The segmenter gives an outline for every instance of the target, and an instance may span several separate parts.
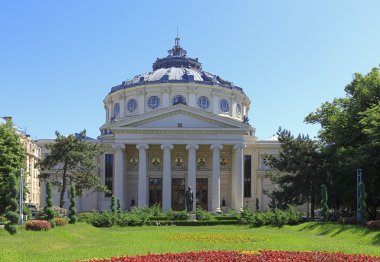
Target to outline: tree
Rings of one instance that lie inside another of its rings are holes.
[[[271,201],[272,202],[268,203],[268,207],[269,207],[272,212],[273,210],[273,212],[277,210],[277,204],[276,195],[276,191],[273,191],[271,195]]]
[[[72,184],[71,183],[70,190],[70,199],[69,216],[69,223],[71,224],[75,224],[77,221],[78,220],[76,214],[77,210],[76,209],[76,193],[75,186]]]
[[[266,155],[265,160],[267,164],[276,170],[276,171],[269,175],[272,181],[279,186],[279,189],[274,191],[280,208],[286,208],[287,205],[300,205],[306,203],[311,203],[311,218],[314,219],[314,215],[315,205],[318,199],[321,182],[324,178],[323,165],[324,161],[320,152],[319,144],[307,136],[301,135],[294,137],[290,131],[279,128],[277,133],[279,142],[281,143],[281,149],[278,156],[272,155]]]
[[[358,209],[359,215],[359,220],[358,222],[363,225],[366,225],[367,221],[366,201],[366,197],[365,186],[363,182],[362,181],[359,185],[359,211]]]
[[[15,175],[11,174],[9,178],[9,192],[7,198],[7,202],[8,204],[6,210],[5,217],[10,221],[9,223],[5,225],[5,229],[11,234],[15,234],[17,231],[16,225],[18,224],[19,220],[19,214],[17,213],[19,208],[18,200],[17,199],[19,194]]]
[[[367,75],[355,74],[353,80],[345,88],[346,96],[343,98],[337,98],[330,102],[326,102],[314,112],[308,115],[305,120],[308,123],[321,125],[321,129],[318,136],[323,146],[323,152],[328,160],[327,163],[327,169],[330,173],[329,182],[331,186],[330,196],[336,209],[349,208],[355,211],[355,187],[356,181],[355,177],[356,169],[361,168],[364,174],[363,179],[367,187],[367,198],[366,202],[369,214],[372,219],[376,219],[376,211],[380,205],[380,178],[379,174],[380,166],[380,79],[379,68],[373,68]]]
[[[116,199],[114,195],[112,195],[111,202],[111,211],[114,213],[116,213]]]
[[[53,228],[55,225],[54,218],[55,214],[53,209],[52,190],[52,186],[50,180],[51,179],[46,179],[46,206],[44,207],[44,211],[46,215],[46,218],[51,224]]]
[[[323,221],[327,221],[328,217],[328,198],[327,189],[326,185],[323,184],[321,187],[321,220]]]
[[[121,207],[120,200],[118,197],[117,202],[117,213],[119,213],[120,215],[121,211]]]
[[[106,188],[101,182],[98,173],[99,167],[98,158],[102,152],[99,144],[93,143],[86,141],[86,131],[84,130],[77,136],[75,135],[63,136],[57,130],[55,142],[46,146],[50,153],[39,164],[43,171],[51,171],[50,177],[53,185],[57,187],[60,194],[59,206],[63,208],[65,201],[64,197],[70,183],[74,183],[76,188],[77,196],[82,196],[84,189],[94,189],[98,191],[108,192]]]
[[[7,205],[7,197],[10,192],[10,188],[8,187],[12,174],[16,174],[16,178],[19,177],[19,172],[20,168],[25,168],[25,152],[19,136],[16,132],[13,123],[8,119],[5,124],[0,124],[0,189],[0,215],[3,214]]]

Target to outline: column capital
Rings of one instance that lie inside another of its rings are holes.
[[[168,149],[171,150],[173,149],[173,144],[162,144],[161,147],[162,150]]]
[[[196,150],[200,149],[198,148],[200,147],[196,144],[188,144],[187,146],[186,144],[186,149],[189,150],[193,148]]]
[[[124,151],[125,149],[125,145],[123,144],[113,144],[112,147],[114,149],[119,150],[119,149]]]
[[[148,150],[149,149],[149,145],[144,143],[140,143],[142,144],[137,144],[136,146],[137,150],[143,149]]]
[[[246,146],[243,144],[235,144],[233,148],[235,150],[243,150]]]
[[[213,144],[210,146],[210,150],[212,151],[217,150],[222,150],[223,149],[223,145],[219,144]]]

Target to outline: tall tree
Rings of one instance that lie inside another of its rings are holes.
[[[353,80],[345,87],[346,97],[342,98],[337,98],[330,102],[326,102],[314,112],[308,115],[305,121],[309,123],[322,125],[319,134],[319,138],[324,146],[323,150],[328,160],[328,168],[331,175],[329,179],[331,185],[330,198],[333,200],[335,208],[349,208],[355,211],[355,199],[356,195],[355,188],[356,181],[355,177],[356,169],[363,169],[363,179],[367,187],[367,209],[372,219],[376,219],[376,210],[380,205],[380,176],[379,172],[380,168],[380,76],[378,68],[374,68],[367,75],[355,74]]]
[[[17,231],[16,225],[18,224],[19,220],[18,208],[19,208],[18,200],[19,191],[18,189],[15,175],[11,174],[9,180],[9,186],[8,184],[9,192],[7,198],[7,202],[8,204],[6,210],[5,217],[10,221],[9,223],[5,225],[5,229],[11,234],[15,234]]]
[[[301,135],[294,137],[290,131],[279,128],[277,133],[279,142],[281,143],[281,149],[279,155],[267,155],[266,160],[267,164],[276,170],[270,176],[273,182],[279,186],[279,189],[274,192],[279,204],[283,209],[287,204],[296,205],[300,205],[306,203],[311,203],[311,218],[314,219],[315,204],[319,198],[320,187],[321,183],[324,179],[323,163],[323,159],[320,152],[318,143],[307,136]]]
[[[39,164],[42,170],[49,173],[52,184],[57,187],[60,194],[59,206],[63,207],[65,203],[65,193],[67,192],[69,183],[74,183],[76,188],[77,196],[82,196],[84,189],[94,189],[98,191],[107,191],[106,187],[101,183],[99,175],[98,176],[99,164],[98,159],[102,152],[99,144],[88,142],[86,139],[86,132],[84,129],[78,136],[74,135],[63,136],[57,130],[55,142],[47,145],[47,149],[51,151]]]
[[[72,184],[71,183],[70,190],[70,199],[69,216],[69,222],[70,224],[74,224],[76,223],[78,219],[76,215],[77,210],[76,209],[76,193],[75,186]]]
[[[10,191],[9,184],[9,180],[12,173],[18,177],[20,168],[25,168],[25,154],[23,146],[11,120],[7,120],[5,124],[0,124],[0,189],[0,214],[4,214],[5,209],[7,205],[7,196]]]

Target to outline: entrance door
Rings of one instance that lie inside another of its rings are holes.
[[[173,178],[172,181],[172,209],[177,211],[184,210],[185,210],[185,190],[186,192],[185,183],[185,179],[183,178]]]
[[[149,206],[154,206],[152,205],[159,204],[161,208],[162,206],[162,178],[149,178]]]
[[[208,210],[208,178],[197,178],[196,181],[196,204],[197,208],[198,206],[202,208],[204,210]]]

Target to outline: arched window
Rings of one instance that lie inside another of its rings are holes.
[[[114,118],[115,118],[119,117],[120,111],[120,107],[119,103],[116,103],[114,106]]]

